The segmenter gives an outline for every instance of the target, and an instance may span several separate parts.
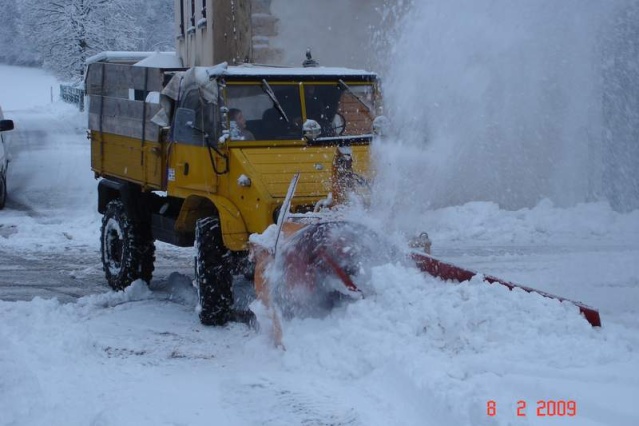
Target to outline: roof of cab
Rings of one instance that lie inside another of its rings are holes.
[[[309,67],[292,67],[244,64],[231,66],[224,62],[214,66],[205,66],[195,67],[197,75],[204,72],[208,75],[210,79],[227,78],[233,81],[252,81],[266,79],[270,81],[334,81],[340,79],[367,82],[375,81],[377,77],[375,73],[365,70],[336,67],[313,66]],[[104,51],[85,60],[87,64],[98,62],[118,63],[176,71],[185,71],[188,69],[181,67],[181,62],[174,52],[132,52]]]
[[[229,66],[224,63],[211,67],[203,67],[211,79],[222,77],[226,77],[232,80],[257,80],[266,79],[270,81],[302,80],[307,81],[334,81],[338,79],[346,79],[352,81],[374,81],[377,77],[375,73],[363,70],[338,67],[281,67],[246,64],[235,66]]]

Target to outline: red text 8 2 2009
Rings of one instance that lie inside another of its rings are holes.
[[[539,417],[573,417],[577,415],[577,403],[573,400],[538,400],[533,408],[534,412],[529,414]],[[528,414],[528,403],[524,400],[518,400],[516,407],[516,415],[520,417],[526,417]],[[493,417],[498,415],[498,411],[497,402],[493,400],[489,400],[486,404],[486,412],[487,416]]]

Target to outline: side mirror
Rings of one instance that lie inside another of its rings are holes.
[[[228,118],[229,108],[225,106],[221,106],[220,109],[221,121],[222,119],[223,126],[225,126],[228,121]]]
[[[9,131],[14,129],[14,122],[11,120],[0,120],[0,131]]]
[[[196,133],[195,124],[196,114],[194,110],[185,108],[178,108],[176,112],[173,133],[174,140],[191,144],[199,142],[201,138],[196,138]]]
[[[304,123],[302,128],[303,132],[303,136],[309,141],[313,141],[319,137],[322,131],[321,125],[316,121],[311,119],[307,119]]]

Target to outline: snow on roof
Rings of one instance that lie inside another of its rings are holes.
[[[374,78],[377,74],[364,70],[339,67],[286,67],[246,64],[231,67],[225,62],[214,66],[194,67],[203,71],[211,78],[224,75],[233,76],[244,76],[249,77],[256,76],[324,76],[328,77],[351,76],[370,77]],[[175,52],[138,52],[116,51],[105,51],[90,57],[86,60],[86,64],[98,62],[123,63],[156,68],[183,68],[181,60]]]
[[[245,64],[234,66],[230,66],[225,62],[212,66],[201,66],[193,67],[194,77],[200,86],[206,85],[211,80],[224,76],[253,79],[262,77],[279,80],[285,80],[290,77],[297,78],[309,77],[309,80],[320,80],[342,78],[370,81],[375,81],[376,73],[364,70],[339,67],[325,67],[321,66],[311,67],[291,67]],[[175,52],[144,52],[104,51],[85,60],[87,65],[97,62],[103,62],[125,64],[129,64],[134,66],[169,69],[183,68],[181,60]]]
[[[328,76],[365,76],[376,77],[375,73],[364,70],[336,67],[285,67],[281,67],[247,64],[236,66],[229,66],[225,68],[218,66],[211,68],[207,68],[208,74],[212,76],[217,75],[244,76],[278,75],[285,76],[315,76],[319,75]]]
[[[127,63],[134,64],[149,58],[154,57],[160,54],[175,57],[175,52],[158,52],[128,51],[105,51],[90,57],[85,61],[87,65],[92,63],[99,62],[122,63]],[[178,67],[182,67],[181,62]],[[147,66],[156,66],[154,65],[144,65]]]
[[[140,61],[135,63],[134,66],[139,66],[157,68],[181,68],[183,67],[181,59],[176,55],[176,52],[156,52],[151,55]]]

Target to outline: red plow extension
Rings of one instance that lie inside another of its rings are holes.
[[[467,281],[474,277],[477,273],[437,259],[425,254],[412,252],[411,256],[420,270],[440,279],[449,281],[458,282]],[[528,287],[513,283],[488,275],[484,275],[484,280],[490,283],[497,283],[507,287],[511,290],[517,288],[525,291],[529,293],[536,293],[546,297],[569,303],[576,305],[589,323],[594,327],[601,327],[601,321],[599,313],[597,310],[583,304]]]

